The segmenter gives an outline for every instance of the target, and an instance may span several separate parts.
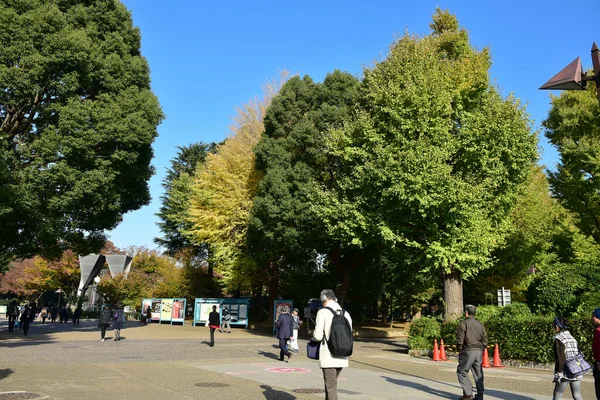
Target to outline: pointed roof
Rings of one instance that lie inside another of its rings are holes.
[[[580,56],[576,58],[576,59],[554,76],[538,89],[557,90],[584,90],[584,88],[581,84],[582,80],[582,69]]]

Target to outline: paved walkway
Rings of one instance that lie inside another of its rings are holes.
[[[278,349],[274,338],[235,328],[232,334],[216,334],[216,347],[208,347],[208,329],[204,327],[130,324],[121,332],[125,340],[100,342],[95,321],[82,321],[80,326],[35,323],[26,339],[19,330],[9,335],[6,331],[6,321],[0,317],[0,400],[7,398],[4,393],[11,391],[25,391],[38,394],[45,398],[70,400],[112,398],[154,400],[211,398],[252,400],[257,399],[281,400],[325,398],[322,393],[306,393],[321,390],[323,386],[321,372],[316,361],[309,360],[302,354],[295,355],[290,364],[277,361]],[[456,379],[456,362],[437,363],[407,356],[404,343],[391,340],[355,341],[355,350],[349,368],[343,370],[339,384],[341,399],[459,399],[461,391]],[[485,369],[486,399],[549,400],[553,388],[551,371],[525,369]],[[583,385],[583,398],[593,398],[593,384],[591,376],[586,376]],[[113,337],[110,330],[106,337]]]

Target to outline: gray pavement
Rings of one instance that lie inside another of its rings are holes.
[[[0,317],[0,400],[8,398],[6,392],[27,391],[51,399],[137,399],[152,400],[213,398],[228,399],[324,399],[323,393],[306,393],[322,389],[322,375],[317,362],[306,358],[302,353],[294,355],[290,364],[279,362],[276,341],[272,337],[236,328],[231,335],[217,333],[215,348],[208,347],[208,329],[203,327],[159,325],[144,326],[131,322],[121,333],[125,340],[100,342],[95,321],[83,321],[80,326],[35,323],[27,339],[19,332],[7,334],[5,320]],[[456,362],[437,363],[407,356],[404,343],[391,340],[355,341],[355,351],[350,364],[342,373],[339,385],[341,399],[459,399],[461,391],[456,379]],[[485,369],[486,399],[544,400],[552,398],[552,371],[509,368]],[[593,398],[593,380],[590,374],[583,381],[583,398]]]

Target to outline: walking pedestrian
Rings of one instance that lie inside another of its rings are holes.
[[[26,304],[21,314],[20,321],[24,334],[25,337],[26,335],[27,337],[30,326],[31,320],[31,308]]]
[[[293,335],[293,319],[289,313],[289,306],[281,306],[281,313],[278,319],[275,324],[278,329],[277,332],[277,337],[279,340],[280,353],[279,360],[284,362],[284,356],[288,356],[287,360],[288,364],[291,360],[292,355],[289,350],[287,343]]]
[[[41,320],[42,318],[42,322],[44,325],[46,318],[47,320],[48,314],[47,306],[43,306],[41,311],[40,314]]]
[[[219,319],[220,321],[219,313],[216,311],[217,307],[216,305],[213,305],[212,310],[213,310],[209,315],[210,338],[210,347],[214,347],[214,333],[216,329],[219,329]]]
[[[461,322],[457,328],[457,349],[459,353],[459,364],[457,368],[457,372],[458,380],[463,390],[463,395],[459,400],[473,399],[473,387],[471,381],[468,376],[469,369],[472,373],[475,381],[477,392],[475,399],[479,400],[483,400],[484,384],[484,378],[482,364],[482,357],[484,349],[487,347],[487,334],[483,325],[475,319],[476,307],[468,304],[465,308],[465,313],[466,319]]]
[[[7,309],[6,316],[8,319],[8,332],[14,332],[15,322],[19,320],[20,313],[16,300],[14,300],[8,305]]]
[[[582,400],[581,391],[581,383],[583,375],[575,377],[569,376],[565,372],[565,366],[566,360],[574,357],[579,354],[578,344],[569,331],[568,323],[561,317],[556,317],[553,323],[556,334],[554,337],[554,349],[555,359],[554,378],[555,386],[553,396],[553,400],[558,400],[562,399],[563,394],[567,386],[570,386],[573,399],[578,400]]]
[[[222,314],[222,323],[220,331],[222,334],[226,324],[227,327],[227,333],[231,333],[230,323],[231,317],[230,312],[227,306],[226,305],[223,309]]]
[[[124,322],[124,314],[123,309],[119,306],[121,305],[117,305],[116,310],[115,308],[113,318],[114,330],[115,334],[114,341],[120,341],[121,339],[121,329],[123,328]]]
[[[112,309],[109,305],[105,305],[102,310],[99,317],[99,326],[101,330],[101,341],[106,341],[105,336],[107,328],[109,327],[114,314]]]
[[[600,308],[596,308],[592,314],[592,318],[595,328],[593,337],[592,348],[594,363],[593,369],[593,373],[595,388],[596,399],[600,400]]]
[[[146,309],[146,319],[145,324],[153,322],[152,321],[152,310],[150,305],[148,305]]]
[[[73,324],[77,326],[79,325],[81,315],[82,311],[81,307],[78,305],[73,314]]]
[[[345,323],[349,328],[349,340],[352,340],[352,320],[350,314],[345,311],[338,303],[334,292],[330,289],[323,289],[320,294],[320,301],[324,307],[317,312],[315,326],[312,340],[316,342],[320,342],[319,355],[319,366],[322,370],[326,395],[325,400],[337,400],[337,386],[338,378],[343,368],[348,367],[348,356],[336,356],[331,353],[328,343],[332,337],[332,328],[334,316],[338,318],[341,316],[345,319]]]
[[[56,321],[58,314],[58,308],[57,306],[53,306],[51,309],[50,313],[51,317],[51,322],[56,322]]]
[[[68,322],[68,318],[67,311],[65,306],[62,306],[60,309],[59,314],[60,324]]]
[[[293,333],[292,337],[290,341],[290,345],[291,351],[293,351],[297,353],[299,352],[298,340],[298,336],[299,328],[302,323],[298,315],[299,311],[297,308],[294,308],[292,315],[293,321]]]

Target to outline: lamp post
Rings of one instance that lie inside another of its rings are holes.
[[[596,83],[596,90],[598,99],[600,103],[600,50],[594,41],[591,51],[591,55],[593,68],[593,75],[589,75],[582,71],[580,56],[574,60],[566,67],[558,73],[538,89],[545,90],[585,90],[588,81],[594,80]]]
[[[91,303],[92,309],[95,309],[95,302],[96,296],[97,286],[100,281],[101,280],[99,276],[96,276],[94,279],[94,283],[92,295],[92,301]]]
[[[58,295],[58,307],[60,310],[60,297],[62,292],[63,294],[63,292],[60,288],[54,292],[57,293],[58,293],[59,297]],[[61,318],[61,323],[62,321],[62,316]]]

